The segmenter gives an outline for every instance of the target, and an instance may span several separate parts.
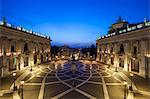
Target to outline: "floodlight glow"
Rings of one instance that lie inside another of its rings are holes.
[[[19,82],[21,83],[22,86],[24,83],[24,81]]]
[[[13,76],[16,76],[16,73],[14,71]]]
[[[122,82],[126,85],[127,85],[127,82],[126,81]]]

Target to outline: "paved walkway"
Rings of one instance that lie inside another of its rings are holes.
[[[123,75],[125,75],[123,76],[128,78],[126,79],[128,79],[133,82],[131,83],[134,83],[136,85],[137,89],[137,90],[141,90],[145,91],[150,92],[150,79],[147,79],[136,74],[132,72],[134,74],[132,78],[130,75],[130,72],[124,71],[123,69],[119,68],[118,67],[118,72],[116,73]],[[115,69],[115,67],[111,66],[109,69],[109,70],[114,71]]]
[[[123,69],[119,68],[117,68],[116,76],[117,75],[118,75],[123,78],[123,80],[127,81],[128,87],[131,86],[132,83],[133,91],[129,91],[129,94],[128,99],[133,99],[137,97],[134,97],[134,94],[140,94],[145,95],[146,98],[144,98],[144,95],[143,98],[144,99],[147,99],[148,96],[150,99],[150,79],[147,79],[138,75],[133,73],[135,75],[132,77],[130,76],[130,72],[124,71]],[[109,71],[113,73],[113,71],[114,73],[116,68],[112,66],[108,68],[105,68]],[[102,63],[98,63],[99,65]],[[108,67],[107,64],[106,67]]]
[[[127,99],[135,99],[135,97],[138,99],[142,98],[140,97],[143,97],[143,99],[150,99],[148,90],[142,90],[138,87],[137,86],[136,82],[134,82],[133,78],[128,77],[130,76],[126,72],[119,70],[118,72],[114,72],[114,68],[113,67],[109,68],[103,64],[93,61],[92,64],[88,61],[80,61],[72,63],[73,62],[61,61],[57,61],[54,66],[49,64],[45,65],[39,67],[41,68],[36,68],[32,71],[34,72],[29,72],[29,70],[24,71],[21,75],[16,78],[15,82],[19,89],[15,92],[13,94],[13,99],[21,99],[20,83],[21,79],[25,81],[24,86],[24,99],[28,99],[29,97],[32,99],[54,99],[65,98],[94,99],[122,99],[127,96]],[[130,91],[125,87],[124,80],[126,80],[128,85],[127,86],[128,88],[132,82],[133,90],[134,91]],[[74,64],[78,67],[73,67],[73,68],[77,68],[73,70],[78,70],[74,72],[72,71],[72,64]],[[13,82],[9,89],[10,90],[12,91],[13,87]],[[3,89],[0,93],[5,93]],[[2,99],[7,99],[9,98],[2,97]],[[126,95],[125,92],[125,88],[126,90]]]

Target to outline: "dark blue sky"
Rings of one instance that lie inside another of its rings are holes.
[[[0,0],[1,6],[0,4],[1,9],[0,7],[1,20],[3,16],[4,17],[11,23],[17,25],[21,25],[29,29],[33,29],[33,30],[50,36],[52,40],[52,45],[61,45],[66,44],[72,46],[87,46],[93,44],[98,37],[107,33],[108,29],[109,26],[117,20],[118,15],[122,16],[123,18],[124,19],[132,23],[144,21],[144,18],[150,19],[149,7],[150,5],[150,0]]]

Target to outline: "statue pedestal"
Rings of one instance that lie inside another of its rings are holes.
[[[73,65],[72,63],[71,70],[74,75],[77,70],[77,67],[74,63]]]

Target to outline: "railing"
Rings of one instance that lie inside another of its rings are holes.
[[[2,26],[6,26],[17,30],[25,32],[31,34],[41,37],[48,39],[50,39],[50,37],[48,36],[46,36],[42,34],[35,32],[31,30],[26,29],[19,26],[13,26],[12,24],[8,23],[5,24],[3,21],[0,21],[0,25]]]
[[[136,30],[141,29],[146,27],[150,27],[150,21],[148,21],[143,23],[130,27],[129,27],[125,29],[117,31],[119,32],[114,32],[110,34],[103,36],[102,36],[98,39],[101,39],[113,36],[118,34],[125,33],[127,32]]]

